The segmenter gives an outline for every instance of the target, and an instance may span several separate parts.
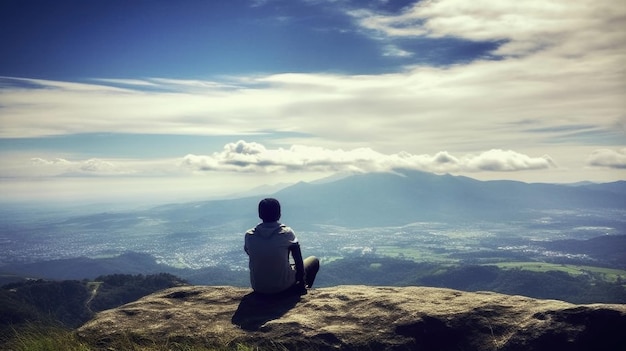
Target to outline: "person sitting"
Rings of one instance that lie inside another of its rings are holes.
[[[258,205],[258,214],[262,222],[245,233],[244,251],[249,255],[249,266],[251,287],[256,292],[263,294],[274,294],[293,291],[302,294],[306,294],[306,289],[312,287],[320,265],[319,260],[312,255],[303,260],[299,242],[293,230],[289,227],[279,222],[281,215],[281,207],[279,201],[273,198],[267,198],[260,201]],[[290,254],[293,262],[293,265],[290,260]]]

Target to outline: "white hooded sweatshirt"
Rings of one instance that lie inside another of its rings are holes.
[[[265,222],[259,224],[254,228],[246,232],[244,249],[249,256],[250,281],[253,289],[258,292],[270,294],[280,292],[289,288],[296,283],[295,272],[290,263],[289,256],[289,249],[291,245],[298,243],[298,241],[293,230],[285,225],[278,222]]]

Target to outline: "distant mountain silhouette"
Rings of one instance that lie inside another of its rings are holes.
[[[152,215],[157,214],[178,221],[199,221],[208,225],[244,225],[257,218],[256,207],[259,199],[265,196],[277,197],[283,205],[283,220],[288,224],[302,226],[314,224],[326,224],[350,227],[363,227],[401,225],[421,221],[439,221],[451,223],[487,220],[492,221],[523,220],[537,216],[539,211],[569,211],[574,210],[591,211],[626,210],[626,181],[601,184],[585,184],[576,186],[512,181],[481,181],[462,176],[442,175],[409,170],[398,170],[394,173],[377,173],[357,174],[329,182],[315,183],[300,182],[272,194],[260,194],[253,197],[167,205],[149,210]]]

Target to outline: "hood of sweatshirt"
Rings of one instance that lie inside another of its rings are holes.
[[[251,231],[253,235],[257,235],[263,238],[269,238],[278,233],[282,231],[286,226],[278,222],[264,222],[259,224]]]

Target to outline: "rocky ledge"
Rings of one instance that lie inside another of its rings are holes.
[[[221,347],[242,344],[272,349],[323,350],[544,350],[626,350],[626,305],[607,304],[577,305],[555,300],[543,300],[486,292],[464,292],[448,289],[421,287],[393,287],[341,286],[311,290],[305,296],[286,296],[271,299],[253,294],[249,289],[230,287],[186,286],[164,290],[120,307],[102,312],[78,330],[78,335],[105,348],[115,340],[124,339],[147,344],[176,342]]]

